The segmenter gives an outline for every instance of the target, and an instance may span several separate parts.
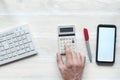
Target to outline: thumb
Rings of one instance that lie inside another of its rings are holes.
[[[57,53],[57,63],[60,70],[63,66],[64,65],[61,54],[59,53]]]

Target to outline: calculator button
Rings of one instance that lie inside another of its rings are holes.
[[[74,39],[73,41],[72,39],[72,43],[75,43]]]
[[[70,46],[71,51],[75,51],[75,39],[74,38],[76,37],[72,37],[71,36],[67,37],[59,38],[59,48],[61,53],[65,53],[64,45],[66,45]]]

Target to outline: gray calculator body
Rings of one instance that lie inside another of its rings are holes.
[[[65,51],[64,46],[67,45],[69,46],[72,52],[76,51],[76,44],[75,31],[75,26],[73,25],[65,25],[63,26],[58,26],[58,42],[59,46],[58,44],[59,50],[59,51],[61,54],[65,54]]]

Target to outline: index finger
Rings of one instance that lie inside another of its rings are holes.
[[[67,64],[71,63],[72,59],[72,54],[70,50],[69,46],[65,45],[65,49],[66,57],[66,62]]]

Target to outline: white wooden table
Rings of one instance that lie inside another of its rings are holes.
[[[120,80],[120,28],[120,0],[10,0],[1,0],[0,3],[0,29],[2,32],[3,28],[11,28],[20,25],[25,24],[29,24],[30,26],[31,31],[35,40],[36,46],[38,50],[39,54],[30,58],[25,59],[11,64],[0,67],[0,80],[60,80],[62,79],[57,67],[56,60],[56,52],[58,51],[57,34],[57,26],[59,25],[63,25],[72,24],[76,25],[77,43],[77,47],[78,51],[87,56],[87,52],[84,40],[83,31],[82,31],[85,26],[89,29],[90,38],[90,42],[93,58],[93,63],[89,62],[88,58],[87,57],[86,65],[83,76],[82,80]],[[114,65],[115,66],[98,66],[95,61],[96,43],[96,33],[97,25],[100,24],[114,24],[116,25],[118,30],[117,33],[116,61]]]

